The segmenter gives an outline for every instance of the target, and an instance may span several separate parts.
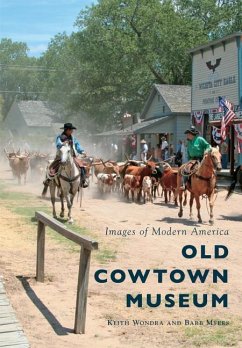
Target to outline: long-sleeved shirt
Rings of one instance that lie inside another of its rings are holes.
[[[192,140],[188,141],[187,151],[188,155],[188,160],[196,158],[203,158],[204,152],[207,150],[211,149],[211,146],[203,137],[199,136],[195,136]]]
[[[75,137],[71,136],[68,138],[67,136],[67,140],[70,140],[72,143],[74,148],[77,152],[77,153],[81,154],[85,151],[84,150],[81,146],[77,139]],[[62,134],[57,136],[56,141],[56,145],[57,149],[60,149],[63,144],[63,140],[62,142],[61,137],[63,136],[63,132]]]

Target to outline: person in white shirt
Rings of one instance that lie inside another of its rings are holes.
[[[167,151],[165,150],[168,150],[168,146],[169,146],[167,141],[165,137],[162,137],[161,140],[162,140],[161,149],[162,155],[162,159],[165,160],[166,155]]]
[[[146,161],[147,160],[148,146],[145,140],[143,138],[141,141],[141,147],[142,145],[141,152],[141,159],[142,161]]]

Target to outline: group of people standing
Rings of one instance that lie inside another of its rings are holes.
[[[165,160],[172,159],[170,160],[174,162],[178,162],[174,164],[180,165],[186,161],[187,160],[186,149],[184,142],[185,141],[179,140],[179,142],[178,147],[176,153],[172,144],[168,144],[167,138],[163,136],[161,139],[161,143],[156,145],[156,147],[149,150],[147,142],[143,138],[141,141],[141,160],[147,160],[147,158],[152,157],[155,161],[159,162],[163,160]]]
[[[170,147],[165,137],[162,137],[161,140],[161,144],[157,144],[156,147],[157,148],[152,148],[149,152],[149,149],[147,143],[144,138],[141,141],[141,160],[146,160],[149,154],[155,161],[167,160],[170,156],[174,155],[173,154],[173,147],[171,144]]]
[[[155,161],[159,162],[163,160],[167,160],[170,158],[174,159],[172,161],[175,165],[180,166],[188,161],[193,159],[201,161],[203,157],[204,152],[212,146],[208,143],[205,139],[199,135],[199,133],[194,126],[192,126],[185,131],[186,140],[179,140],[178,144],[177,151],[175,152],[172,145],[169,145],[166,138],[164,137],[161,138],[161,144],[157,144],[156,148],[151,152],[152,157]],[[149,153],[148,145],[144,139],[142,139],[141,142],[142,147],[141,152],[141,159],[146,160]]]

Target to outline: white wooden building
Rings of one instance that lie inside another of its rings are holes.
[[[132,117],[127,118],[123,124],[126,125],[122,129],[109,131],[97,135],[100,140],[103,139],[109,143],[114,141],[121,143],[117,140],[120,139],[122,144],[124,144],[126,139],[133,134],[137,136],[137,157],[140,158],[140,143],[141,139],[146,139],[149,149],[150,150],[156,147],[156,145],[161,143],[162,136],[165,136],[169,144],[173,146],[174,152],[176,152],[179,139],[184,140],[184,133],[187,128],[189,128],[191,121],[191,87],[182,85],[164,85],[154,84],[142,111],[138,122],[132,123]],[[130,154],[125,147],[125,144],[121,154]]]
[[[192,114],[193,122],[207,139],[209,141],[213,142],[212,133],[212,127],[220,127],[223,112],[219,107],[219,96],[223,97],[233,103],[236,116],[233,123],[242,124],[242,32],[238,32],[227,36],[221,39],[212,41],[207,44],[195,48],[190,51],[192,55]],[[237,140],[234,132],[234,124],[228,129],[228,147],[231,171],[233,171],[234,163],[234,150]]]
[[[141,114],[141,118],[144,123],[144,126],[140,128],[135,132],[138,136],[146,139],[150,149],[160,143],[162,135],[166,137],[169,144],[173,145],[174,151],[176,152],[179,140],[183,140],[185,138],[184,133],[187,128],[189,128],[190,123],[191,103],[191,87],[182,85],[165,85],[155,84],[146,102],[143,110]],[[145,122],[153,121],[155,121],[146,125]],[[137,143],[140,144],[139,138]]]

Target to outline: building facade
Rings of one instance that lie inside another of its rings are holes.
[[[60,121],[58,115],[49,107],[47,102],[39,101],[15,101],[12,105],[9,111],[4,120],[4,127],[7,128],[14,137],[19,137],[26,136],[30,135],[35,136],[44,134],[48,136],[53,136],[54,133],[52,125]]]
[[[177,151],[178,144],[179,140],[184,140],[184,133],[187,128],[189,128],[190,123],[191,103],[191,87],[182,85],[167,85],[155,84],[152,89],[141,114],[141,118],[143,122],[147,122],[151,121],[151,124],[145,125],[137,130],[136,134],[146,139],[150,149],[154,148],[161,143],[161,138],[165,137],[171,147],[171,154]],[[137,144],[141,143],[138,140]]]
[[[226,131],[227,135],[226,142],[228,146],[228,158],[229,162],[228,167],[232,173],[235,165],[240,162],[240,156],[236,153],[241,146],[240,133],[242,130],[242,32],[238,32],[227,36],[219,40],[212,41],[207,44],[195,48],[190,51],[192,55],[192,121],[198,128],[203,135],[212,143],[216,143],[215,130],[220,128],[223,111],[219,106],[219,96],[228,100],[233,104],[236,117]]]
[[[177,150],[179,140],[185,140],[184,131],[190,126],[191,120],[191,87],[179,85],[162,85],[154,84],[142,111],[138,118],[138,122],[133,122],[135,118],[127,113],[123,116],[122,129],[104,132],[95,136],[98,143],[105,143],[107,158],[110,151],[111,145],[115,142],[118,146],[120,150],[118,158],[123,159],[128,156],[134,156],[139,159],[141,151],[141,140],[143,139],[147,142],[150,154],[152,154],[159,143],[160,147],[162,137],[165,137],[168,142],[170,151],[169,155],[173,155]],[[135,149],[132,145],[135,136]]]

